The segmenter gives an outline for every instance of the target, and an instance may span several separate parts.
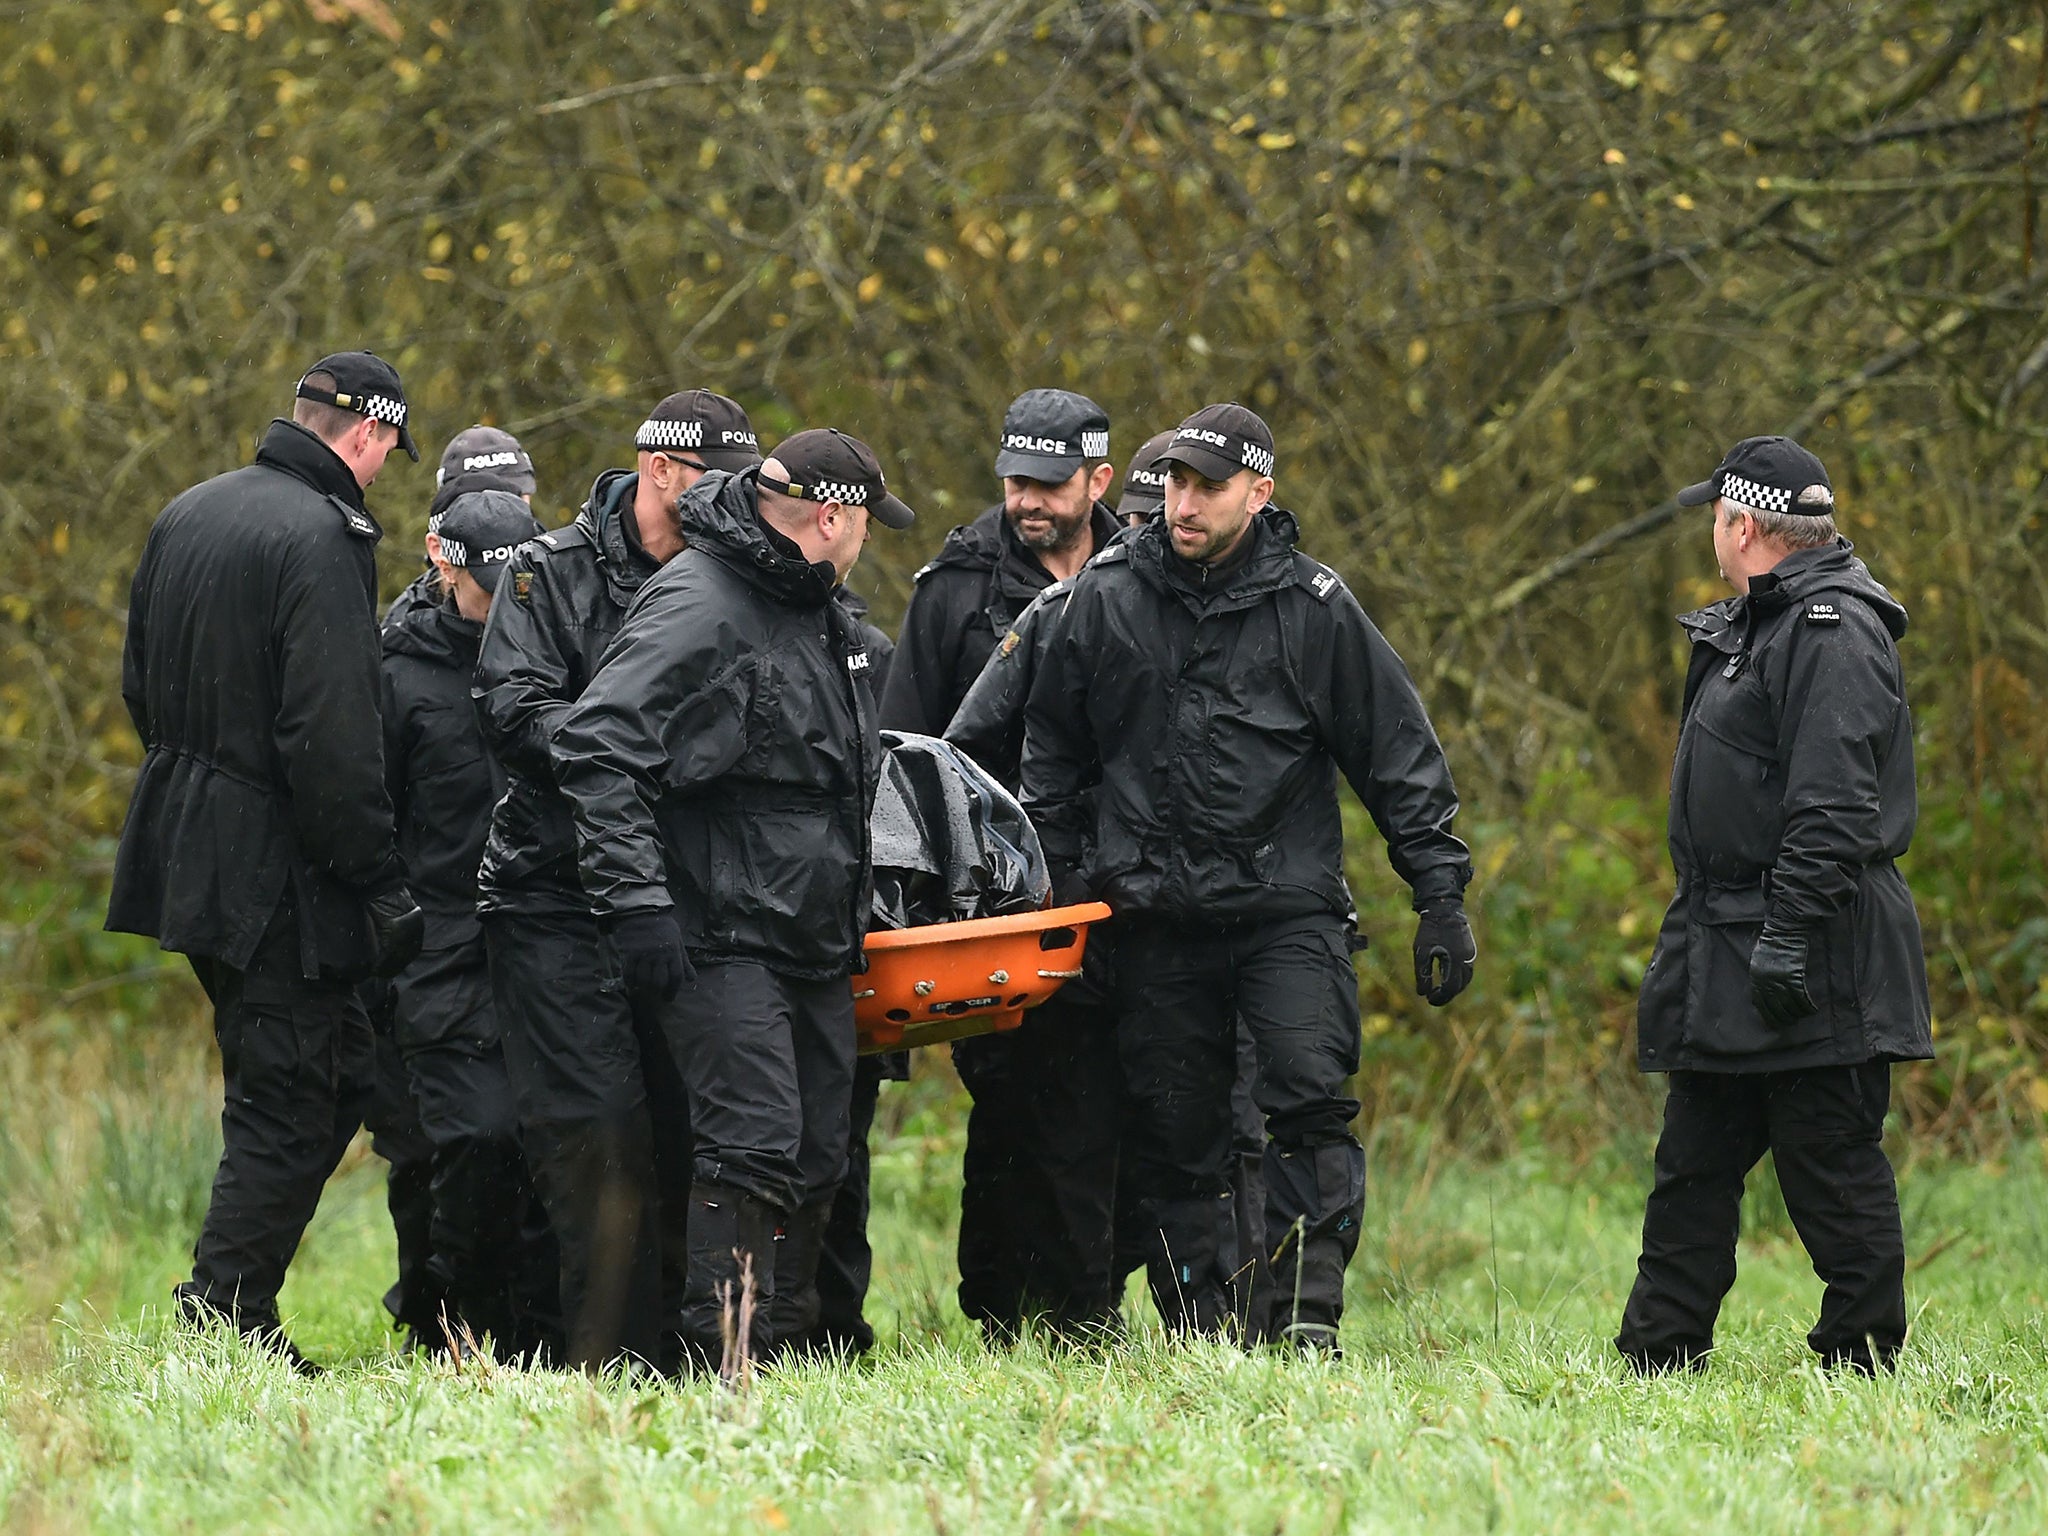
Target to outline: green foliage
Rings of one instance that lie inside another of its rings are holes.
[[[1133,0],[851,0],[833,7],[622,0],[603,11],[458,0],[434,9],[364,0],[251,0],[170,7],[82,0],[0,14],[0,304],[0,522],[17,557],[0,574],[0,834],[10,866],[90,890],[77,852],[117,828],[135,748],[114,688],[125,583],[152,514],[183,485],[242,461],[302,367],[330,347],[372,344],[402,366],[428,450],[476,418],[517,430],[537,457],[543,513],[559,522],[661,393],[704,383],[741,397],[769,437],[825,421],[867,436],[923,518],[908,538],[877,534],[860,575],[886,624],[945,529],[993,496],[987,453],[1004,402],[1032,383],[1081,386],[1110,406],[1122,452],[1206,399],[1243,398],[1276,425],[1281,496],[1410,659],[1454,757],[1482,870],[1484,978],[1471,1003],[1425,1024],[1404,998],[1394,920],[1367,966],[1376,1053],[1401,1052],[1404,1102],[1466,1104],[1481,1061],[1526,1074],[1483,1090],[1498,1124],[1556,1109],[1568,1084],[1611,1098],[1603,1064],[1627,1053],[1627,989],[1661,880],[1654,842],[1681,661],[1670,614],[1718,593],[1705,535],[1664,502],[1741,434],[1793,429],[1832,465],[1851,534],[1908,606],[1928,825],[1911,867],[1926,912],[1945,1059],[1914,1086],[1914,1112],[1954,1129],[2037,1114],[2040,872],[2048,863],[2048,585],[2039,556],[2045,371],[2034,164],[2045,45],[2038,6],[1938,0],[1646,8],[1632,0],[1153,7]],[[428,476],[401,463],[377,487],[390,588],[414,571]]]

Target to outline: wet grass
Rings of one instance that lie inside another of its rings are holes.
[[[885,1089],[877,1168],[878,1352],[857,1368],[798,1368],[761,1377],[745,1395],[535,1372],[460,1370],[396,1358],[377,1302],[393,1266],[380,1164],[356,1152],[331,1187],[283,1297],[294,1336],[335,1371],[306,1383],[232,1342],[169,1328],[162,1314],[201,1210],[215,1146],[207,1060],[188,1044],[133,1069],[83,1050],[0,1053],[0,1519],[7,1529],[828,1531],[1889,1530],[2039,1529],[2048,1518],[2048,1172],[2038,1147],[2022,1143],[1994,1167],[1911,1160],[1904,1171],[1917,1331],[1897,1377],[1870,1383],[1818,1373],[1802,1343],[1818,1294],[1766,1172],[1759,1180],[1721,1354],[1705,1377],[1640,1384],[1621,1371],[1607,1344],[1632,1268],[1647,1148],[1635,1142],[1571,1164],[1542,1156],[1480,1165],[1429,1139],[1383,1132],[1374,1150],[1371,1218],[1353,1278],[1344,1361],[1326,1365],[1164,1343],[1141,1305],[1133,1343],[1104,1353],[986,1352],[952,1305],[950,1249],[961,1107],[943,1078]]]

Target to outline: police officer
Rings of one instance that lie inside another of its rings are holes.
[[[993,1341],[1012,1337],[1027,1314],[1072,1334],[1114,1325],[1118,1317],[1111,1265],[1119,1090],[1112,1032],[1097,997],[1075,986],[1031,1013],[1017,1030],[956,1042],[952,1057],[973,1102],[966,1139],[958,1252],[961,1308]],[[1112,482],[1108,416],[1093,400],[1067,390],[1033,389],[1017,397],[1006,414],[995,464],[1004,502],[949,534],[939,554],[917,577],[881,714],[886,729],[943,733],[996,647],[1027,604],[1054,582],[1073,576],[1122,526],[1101,498]],[[983,763],[1000,776],[1014,775],[1015,761],[990,758]]]
[[[939,554],[919,572],[898,638],[898,655],[882,698],[883,728],[929,735],[941,735],[999,639],[1032,598],[1057,579],[1073,575],[1120,527],[1116,514],[1101,500],[1115,472],[1108,460],[1109,419],[1103,409],[1083,395],[1059,389],[1033,389],[1019,396],[1006,412],[995,469],[1003,484],[1003,501],[947,535]]]
[[[944,736],[1013,788],[1019,783],[1025,726],[1025,704],[1064,613],[1073,582],[1065,579],[1045,589],[1015,620],[961,703]],[[1237,1071],[1230,1095],[1233,1135],[1231,1162],[1232,1202],[1236,1222],[1238,1263],[1230,1273],[1230,1310],[1242,1337],[1263,1333],[1271,1270],[1264,1251],[1264,1119],[1253,1096],[1257,1052],[1249,1031],[1240,1020],[1237,1033]],[[1118,1177],[1115,1186],[1110,1293],[1119,1297],[1130,1274],[1146,1265],[1151,1248],[1135,1178]],[[1092,933],[1083,977],[1067,985],[1059,995],[1063,1008],[1086,1002],[1097,1010],[1114,1004],[1114,924],[1101,924]],[[1149,506],[1151,481],[1165,484],[1165,470],[1145,468],[1172,443],[1170,431],[1146,442],[1127,470],[1117,513],[1136,528],[1164,511]],[[1120,1120],[1116,1167],[1127,1170],[1142,1164],[1143,1123],[1124,1112]],[[1171,1277],[1160,1275],[1160,1285],[1172,1285]]]
[[[443,1337],[438,1314],[442,1299],[440,1284],[431,1278],[433,1203],[433,1147],[424,1130],[395,1032],[396,998],[391,980],[379,977],[362,983],[361,993],[372,1024],[376,1053],[375,1088],[364,1118],[375,1154],[387,1161],[387,1201],[397,1240],[398,1277],[385,1294],[384,1305],[396,1324],[408,1330],[407,1347],[431,1346]],[[512,492],[530,505],[536,483],[531,460],[516,436],[480,423],[456,433],[442,450],[429,509],[428,534],[437,532],[441,515],[456,497],[470,491],[496,489]],[[440,607],[444,590],[430,560],[424,560],[422,573],[394,601],[385,618],[386,630],[414,611]]]
[[[637,468],[602,473],[573,524],[525,544],[508,563],[483,636],[473,692],[487,745],[505,770],[508,788],[493,813],[479,878],[479,902],[498,1017],[533,1176],[561,1253],[560,1297],[566,1361],[577,1366],[600,1366],[625,1352],[655,1367],[667,1364],[681,1294],[689,1155],[683,1094],[653,1021],[633,1009],[578,879],[571,809],[558,788],[549,737],[585,688],[639,588],[683,546],[675,504],[711,468],[739,469],[758,462],[758,444],[744,411],[730,399],[700,388],[668,396],[636,432]]]
[[[543,531],[521,496],[507,489],[465,491],[445,506],[427,543],[437,600],[394,609],[383,630],[383,705],[386,777],[397,819],[399,850],[428,920],[425,951],[395,979],[395,1033],[431,1156],[432,1219],[426,1290],[427,1339],[438,1348],[458,1351],[488,1336],[504,1357],[536,1353],[552,1343],[556,1258],[528,1179],[476,910],[478,866],[503,777],[485,751],[469,693],[485,621],[514,549]]]
[[[323,358],[298,382],[292,420],[271,423],[250,466],[212,479],[176,497],[154,524],[131,587],[122,691],[145,750],[116,859],[107,927],[156,937],[164,949],[185,954],[213,1004],[224,1079],[223,1151],[189,1278],[176,1293],[188,1320],[220,1319],[309,1370],[281,1330],[276,1295],[324,1184],[361,1121],[373,1074],[371,1032],[353,983],[371,972],[393,973],[419,949],[424,923],[399,864],[381,767],[374,550],[381,533],[362,497],[395,446],[416,458],[399,374],[374,354],[353,351]]]
[[[1336,773],[1343,772],[1385,836],[1393,869],[1412,887],[1420,920],[1415,949],[1418,990],[1440,1007],[1468,984],[1475,953],[1462,902],[1470,856],[1450,829],[1458,804],[1443,753],[1407,671],[1336,574],[1296,550],[1293,516],[1269,507],[1276,458],[1267,424],[1244,406],[1222,403],[1186,418],[1166,453],[1166,513],[1109,548],[1079,575],[1028,700],[1023,789],[1052,861],[1119,912],[1117,1029],[1126,1082],[1140,1126],[1134,1168],[1151,1241],[1154,1302],[1173,1327],[1224,1330],[1236,1254],[1229,1162],[1237,1018],[1242,1015],[1258,1048],[1257,1101],[1266,1118],[1266,1243],[1273,1260],[1273,1330],[1300,1347],[1335,1348],[1345,1266],[1356,1246],[1364,1196],[1364,1155],[1349,1128],[1359,1106],[1343,1089],[1357,1065],[1360,1035]]]
[[[736,1327],[750,1282],[757,1300],[745,1341],[757,1361],[816,1324],[815,1268],[831,1201],[845,1168],[856,1038],[849,976],[859,962],[870,898],[869,817],[881,769],[863,633],[832,595],[859,556],[871,515],[895,529],[912,523],[866,445],[833,430],[799,431],[757,468],[702,479],[678,505],[687,549],[643,589],[589,687],[551,733],[556,775],[575,811],[585,887],[615,942],[626,988],[659,1010],[668,1042],[687,1085],[695,1152],[683,1334],[696,1367],[724,1366],[728,1306]]]
[[[1680,618],[1692,645],[1670,800],[1669,846],[1678,882],[1638,1002],[1638,1066],[1670,1077],[1637,1276],[1616,1346],[1641,1371],[1703,1364],[1722,1300],[1734,1280],[1740,1202],[1746,1172],[1770,1151],[1789,1212],[1826,1290],[1809,1344],[1824,1362],[1867,1372],[1891,1365],[1907,1334],[1904,1245],[1894,1177],[1882,1146],[1891,1062],[1932,1056],[1929,1001],[1916,908],[1896,861],[1907,852],[1917,815],[1911,719],[1897,644],[1908,615],[1836,533],[1832,485],[1820,460],[1786,437],[1756,437],[1735,444],[1708,479],[1678,493],[1681,505],[1710,506],[1719,571],[1739,594]]]

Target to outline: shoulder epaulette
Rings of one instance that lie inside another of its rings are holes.
[[[589,531],[580,523],[573,522],[561,528],[542,533],[530,542],[539,544],[551,551],[560,551],[593,544]]]
[[[1344,583],[1337,573],[1297,549],[1294,554],[1297,575],[1301,583],[1313,597],[1322,602],[1329,603],[1337,591],[1344,589]]]
[[[338,496],[330,494],[327,499],[342,513],[348,531],[357,536],[377,540],[382,538],[383,532],[378,523],[365,512]]]
[[[1122,543],[1114,543],[1091,558],[1087,565],[1098,565],[1127,562],[1129,558],[1128,546]]]

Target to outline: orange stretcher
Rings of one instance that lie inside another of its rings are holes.
[[[871,932],[865,940],[866,971],[852,977],[859,1051],[867,1055],[1017,1028],[1026,1010],[1038,1005],[1081,972],[1089,925],[1111,916],[1109,905],[1093,902],[1000,917]]]

